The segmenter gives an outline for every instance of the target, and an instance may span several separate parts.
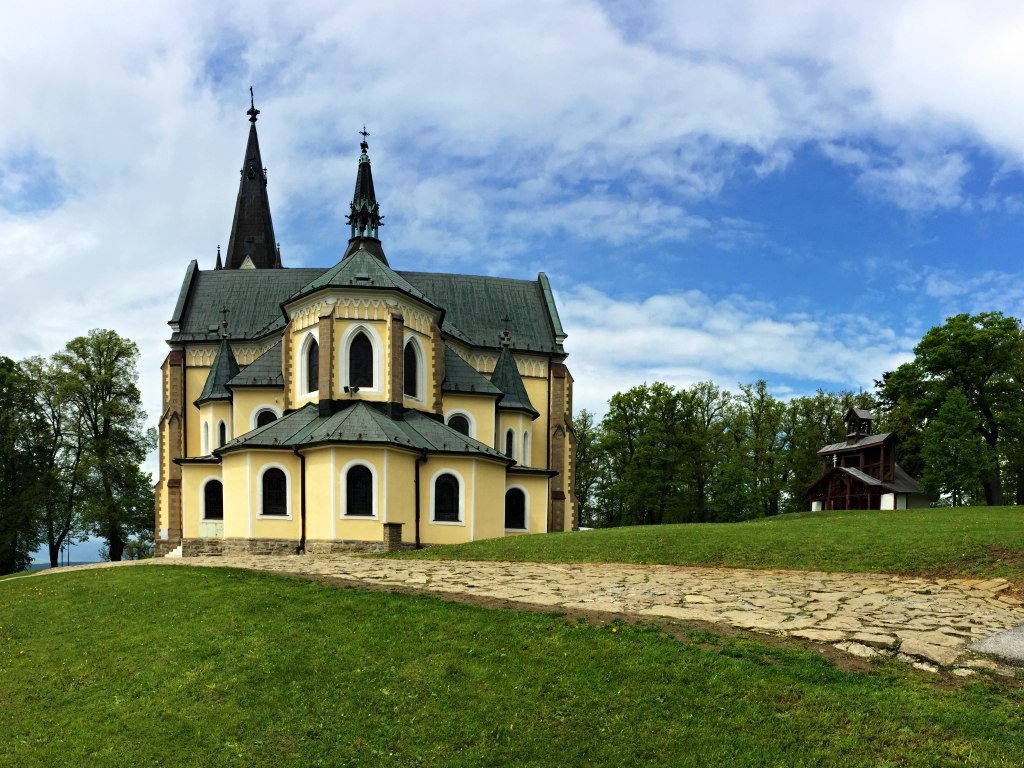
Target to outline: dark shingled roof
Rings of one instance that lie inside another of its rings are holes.
[[[229,336],[236,339],[251,339],[266,335],[267,329],[282,318],[281,303],[303,286],[323,273],[323,269],[295,269],[202,271],[195,268],[193,262],[188,268],[175,313],[170,322],[179,326],[172,334],[171,341],[211,341],[216,339],[221,327],[221,308],[228,308]]]
[[[449,346],[445,344],[445,377],[442,383],[442,390],[452,392],[485,394],[489,395],[500,396],[502,391],[476,370]]]
[[[431,306],[438,308],[426,295],[389,267],[386,262],[379,260],[367,247],[359,247],[349,255],[298,290],[289,300],[293,300],[325,287],[349,287],[396,290]]]
[[[197,406],[209,401],[218,400],[230,400],[232,396],[227,387],[228,382],[239,372],[239,367],[226,337],[222,342],[207,378],[204,388],[200,396],[195,402]]]
[[[553,303],[545,293],[543,281],[521,280],[506,278],[402,271],[398,273],[446,311],[446,318],[465,334],[472,345],[495,348],[499,346],[503,329],[509,327],[517,350],[561,353],[563,349],[555,334],[562,332]]]
[[[245,448],[280,448],[309,447],[326,444],[366,444],[389,445],[411,450],[464,455],[472,454],[510,463],[510,459],[485,444],[464,435],[440,422],[414,410],[405,411],[403,420],[392,419],[382,410],[362,401],[356,401],[330,416],[319,417],[317,406],[310,404],[271,423],[232,440],[214,453],[219,454]]]
[[[304,268],[296,269],[201,271],[194,261],[189,265],[170,324],[177,325],[170,341],[213,341],[220,328],[222,308],[228,308],[230,338],[260,339],[285,327],[281,304],[325,287],[366,287],[396,290],[445,312],[442,331],[465,343],[479,347],[498,348],[503,328],[511,328],[515,350],[563,354],[561,326],[545,278],[535,281],[504,278],[394,271],[365,248],[361,247],[329,270]],[[355,243],[369,240],[361,237]]]
[[[921,493],[918,483],[896,463],[895,468],[895,477],[893,481],[882,481],[855,468],[849,467],[835,467],[831,469],[815,482],[809,490],[812,494],[814,489],[827,481],[830,476],[835,473],[845,474],[856,479],[866,485],[897,493]]]
[[[847,452],[859,450],[865,447],[884,443],[891,438],[895,439],[894,433],[881,433],[883,434],[871,435],[862,438],[853,444],[849,444],[842,442],[827,445],[817,452],[818,455]]]
[[[282,372],[282,343],[278,341],[228,382],[228,386],[233,389],[240,387],[283,387],[284,383]]]
[[[508,346],[504,346],[491,377],[491,383],[498,387],[504,394],[497,404],[500,409],[511,410],[518,410],[530,413],[533,419],[539,418],[539,413],[534,409],[530,401],[513,355]]]
[[[225,269],[240,269],[247,256],[257,269],[269,269],[275,267],[276,255],[276,243],[267,192],[267,179],[260,152],[255,122],[257,111],[254,106],[250,109],[251,123],[245,154],[225,264]]]

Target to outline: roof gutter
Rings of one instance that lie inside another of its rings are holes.
[[[426,449],[421,449],[421,454],[416,458],[415,467],[415,496],[414,515],[415,537],[415,549],[422,549],[420,533],[421,510],[420,479],[420,469],[421,465],[426,463],[427,459],[427,454]]]
[[[301,526],[300,541],[295,554],[305,554],[306,532],[306,467],[305,458],[303,454],[299,452],[298,446],[294,446],[293,451],[300,461],[300,510]]]

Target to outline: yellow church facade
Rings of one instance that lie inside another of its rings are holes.
[[[329,269],[284,268],[274,235],[255,123],[258,110],[251,106],[248,142],[226,258],[209,271],[190,263],[170,323],[169,352],[162,366],[163,390],[155,523],[158,554],[179,551],[184,555],[233,552],[292,553],[423,546],[576,528],[577,514],[573,488],[572,378],[565,364],[564,334],[546,275],[530,280],[392,270],[379,237],[381,222],[364,135],[349,216],[350,236],[340,261]]]

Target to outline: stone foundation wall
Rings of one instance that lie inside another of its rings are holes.
[[[154,544],[154,557],[163,557],[169,552],[173,550],[181,543],[181,539],[157,539]]]
[[[290,539],[195,538],[182,540],[182,556],[187,557],[243,554],[264,555],[291,555],[296,553],[298,541]],[[314,555],[351,553],[355,552],[364,553],[414,549],[414,543],[392,541],[390,546],[384,541],[338,540],[306,540],[306,553]],[[166,547],[168,551],[174,547]]]

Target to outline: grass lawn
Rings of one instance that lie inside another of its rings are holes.
[[[397,554],[401,557],[552,562],[620,562],[884,573],[929,576],[1004,577],[1024,587],[1024,507],[972,508],[889,511],[807,512],[741,523],[674,525],[619,528],[540,536],[519,536]]]
[[[899,664],[881,664],[866,672],[841,671],[813,651],[773,648],[696,631],[681,641],[656,628],[572,624],[555,615],[486,609],[427,597],[370,592],[251,572],[154,565],[33,577],[0,583],[0,766],[408,766],[650,766],[1018,766],[1024,764],[1024,693],[1016,683],[979,678],[964,682],[928,677]]]

